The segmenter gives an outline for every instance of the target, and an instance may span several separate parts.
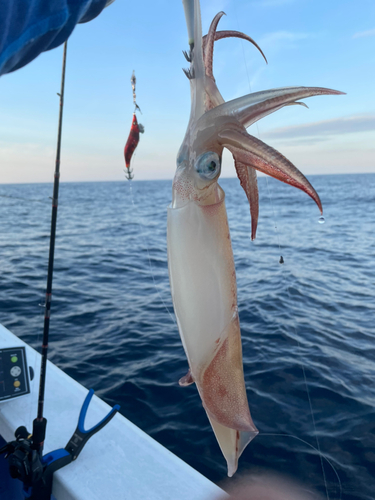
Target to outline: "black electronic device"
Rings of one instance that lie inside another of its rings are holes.
[[[27,364],[25,348],[24,346],[17,346],[19,347],[5,348],[0,348],[0,402],[29,394],[30,392],[29,374]],[[30,369],[30,379],[32,374]]]

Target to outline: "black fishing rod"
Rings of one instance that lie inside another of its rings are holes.
[[[77,459],[88,440],[111,420],[119,409],[119,405],[115,405],[106,417],[88,431],[84,428],[85,417],[94,392],[91,388],[82,406],[76,429],[65,448],[52,451],[46,455],[42,455],[46,431],[47,420],[43,417],[44,404],[51,306],[57,217],[60,171],[60,161],[63,111],[67,46],[67,42],[64,43],[63,58],[60,98],[59,120],[52,203],[51,227],[44,321],[37,415],[33,422],[33,431],[31,436],[24,426],[18,428],[15,432],[16,440],[8,443],[0,450],[0,454],[4,453],[9,462],[10,476],[22,480],[25,496],[32,500],[50,500],[52,493],[53,473]]]
[[[54,263],[57,217],[59,188],[60,170],[60,162],[63,112],[64,99],[65,79],[67,48],[67,40],[64,44],[61,82],[60,101],[57,145],[54,178],[51,222],[50,241],[47,280],[45,307],[43,337],[41,359],[41,367],[39,385],[39,391],[37,417],[33,422],[33,442],[32,446],[41,456],[45,438],[45,433],[47,420],[43,417],[47,362],[50,320]]]

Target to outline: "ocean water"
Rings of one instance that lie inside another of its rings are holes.
[[[374,234],[375,174],[314,176],[310,179],[322,198],[326,223],[318,224],[319,211],[305,194],[272,179],[260,178],[260,217],[256,241],[250,242],[250,216],[246,198],[237,179],[223,179],[238,281],[238,301],[242,333],[245,381],[253,419],[260,432],[241,457],[237,476],[266,470],[288,475],[331,500],[373,500],[375,496],[375,245]],[[122,414],[207,477],[227,488],[225,464],[194,385],[180,389],[177,380],[187,372],[187,364],[174,317],[169,288],[166,245],[166,210],[171,198],[171,181],[124,182],[110,183],[61,183],[51,319],[50,359],[86,387],[92,387],[108,404],[120,403]],[[52,184],[0,185],[0,323],[39,350],[43,323],[43,307],[48,253]],[[282,254],[285,264],[278,263]]]

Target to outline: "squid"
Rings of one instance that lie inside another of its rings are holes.
[[[280,153],[246,132],[246,128],[261,118],[286,106],[295,104],[304,105],[300,99],[318,95],[337,95],[343,92],[324,88],[302,87],[287,87],[253,93],[225,102],[217,87],[213,73],[213,54],[214,42],[222,38],[237,37],[247,40],[260,49],[251,37],[236,31],[217,31],[218,23],[224,12],[217,13],[206,36],[202,37],[199,0],[183,0],[190,48],[184,55],[191,67],[184,72],[190,80],[191,109],[188,127],[177,157],[177,167],[172,188],[172,201],[168,209],[167,226],[168,263],[172,298],[179,331],[189,366],[189,372],[178,382],[183,386],[195,383],[209,420],[227,464],[229,477],[236,472],[240,455],[248,444],[259,433],[250,414],[244,379],[235,268],[225,204],[225,193],[218,183],[221,167],[223,149],[227,148],[232,154],[237,175],[249,201],[251,220],[251,238],[255,239],[259,212],[259,201],[256,170],[262,172],[304,191],[313,199],[323,214],[322,205],[318,194],[303,174]]]

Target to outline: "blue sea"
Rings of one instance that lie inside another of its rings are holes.
[[[223,179],[238,281],[238,301],[242,333],[245,380],[252,416],[260,432],[241,457],[237,476],[267,470],[294,478],[331,500],[374,500],[375,489],[375,174],[311,176],[310,180],[323,201],[325,224],[318,223],[320,213],[308,195],[267,177],[259,178],[260,212],[257,240],[250,242],[250,218],[247,200],[237,179]],[[86,183],[61,183],[51,319],[50,360],[87,388],[92,387],[109,405],[120,403],[122,414],[205,476],[226,488],[226,466],[194,385],[180,389],[178,380],[188,369],[175,321],[169,287],[166,244],[166,215],[171,196],[171,181],[120,182]],[[41,343],[48,253],[52,184],[0,185],[0,323],[38,350]]]

